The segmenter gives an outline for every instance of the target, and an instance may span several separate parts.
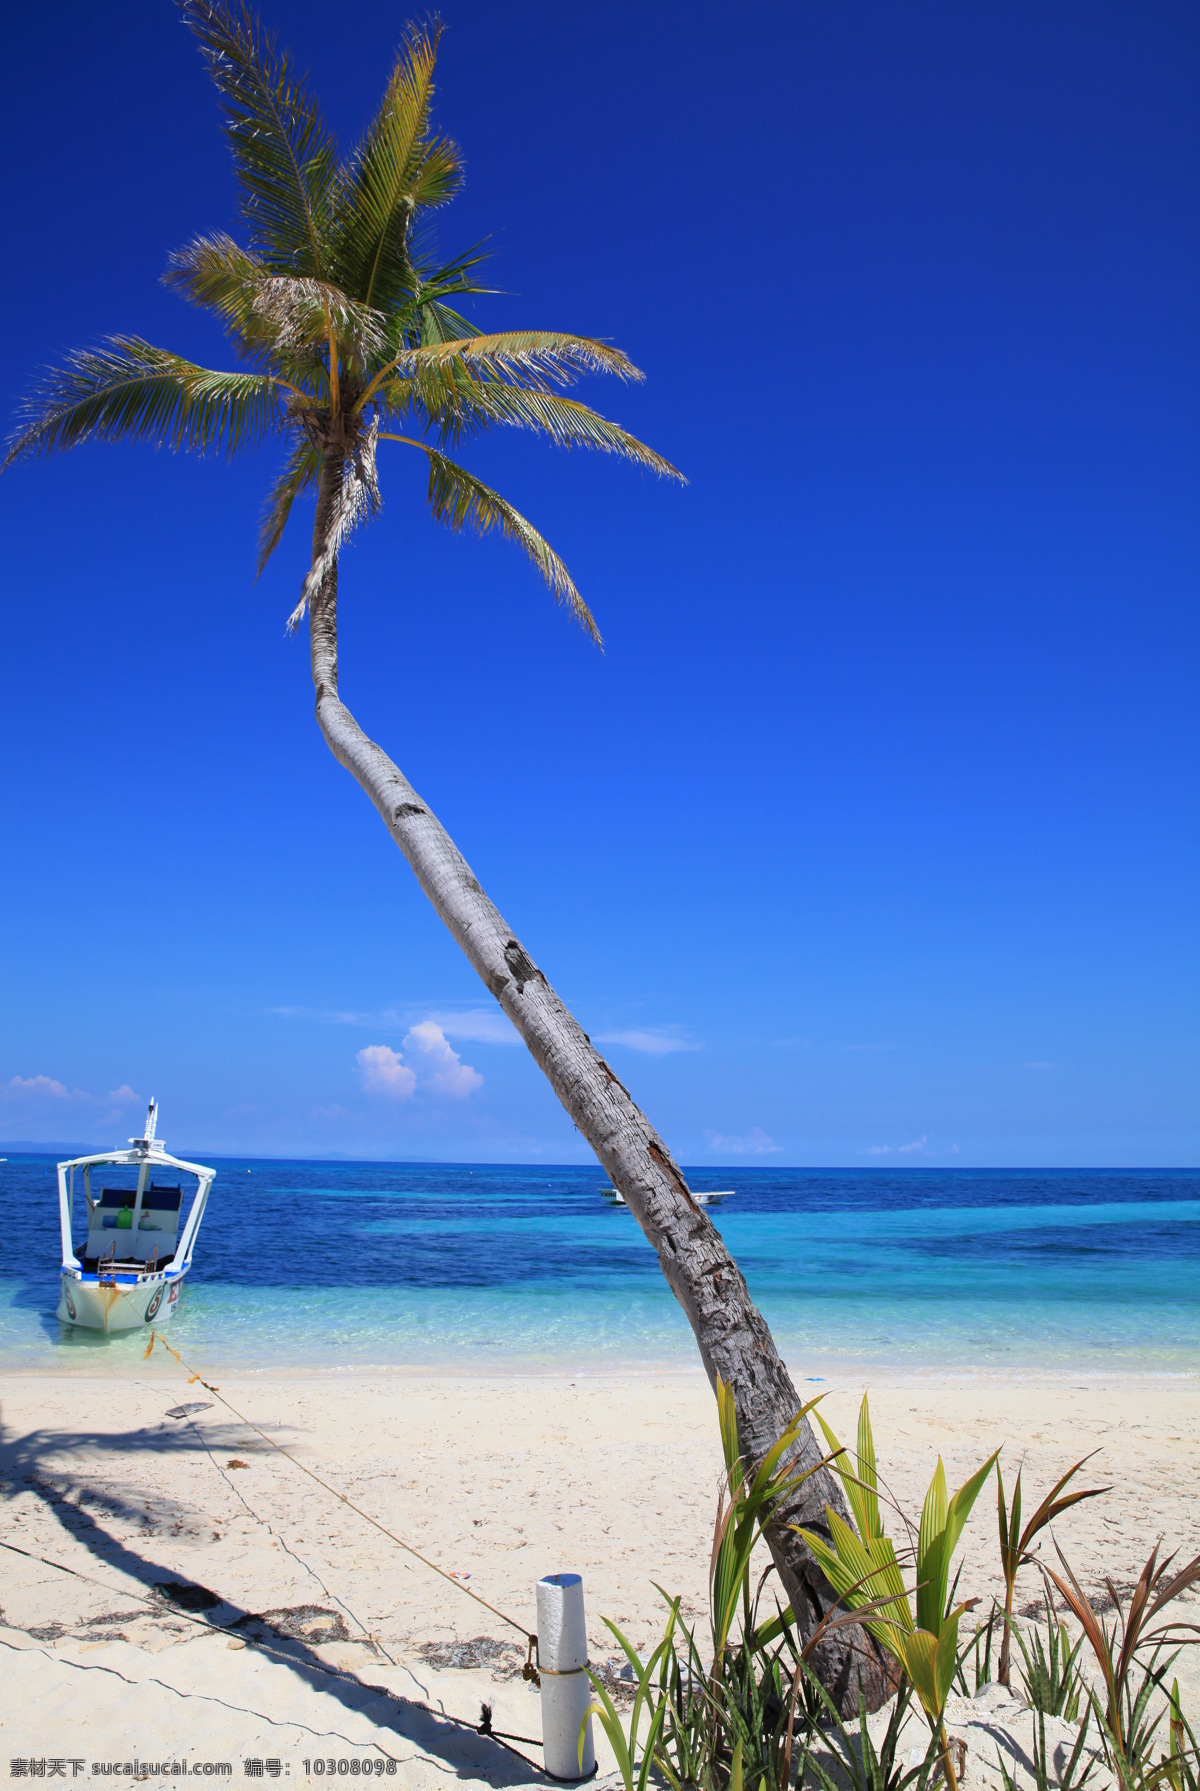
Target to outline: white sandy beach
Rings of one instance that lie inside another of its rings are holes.
[[[396,1760],[396,1783],[545,1783],[539,1769],[470,1730],[488,1701],[496,1730],[539,1736],[539,1696],[512,1671],[522,1654],[520,1635],[390,1543],[227,1413],[208,1391],[156,1363],[124,1377],[9,1374],[1,1384],[6,1549],[0,1557],[0,1737],[5,1757],[97,1761],[229,1761],[240,1779],[245,1759],[279,1759],[281,1776],[300,1777],[313,1757]],[[699,1370],[636,1375],[216,1374],[221,1394],[336,1488],[522,1625],[534,1625],[533,1584],[544,1572],[579,1570],[585,1580],[593,1661],[617,1655],[601,1617],[611,1616],[640,1647],[657,1634],[661,1609],[651,1581],[683,1594],[685,1613],[704,1624],[707,1563],[720,1464],[712,1396]],[[1195,1377],[896,1377],[869,1377],[879,1461],[904,1508],[917,1512],[939,1449],[953,1485],[1000,1442],[1009,1480],[1025,1459],[1027,1508],[1076,1457],[1099,1449],[1090,1474],[1115,1491],[1065,1516],[1056,1533],[1089,1592],[1106,1575],[1130,1585],[1157,1535],[1191,1555],[1200,1549],[1200,1384]],[[985,1491],[965,1537],[963,1594],[998,1590],[995,1494]],[[431,1665],[421,1648],[484,1637],[514,1647],[489,1669]],[[825,1410],[839,1433],[850,1437],[862,1385],[830,1385]],[[153,1593],[168,1581],[205,1587],[221,1602],[190,1614]],[[1185,1706],[1197,1712],[1200,1662],[1180,1659]],[[1018,1604],[1040,1594],[1030,1570],[1018,1584]],[[205,1409],[171,1419],[171,1408],[204,1402]]]

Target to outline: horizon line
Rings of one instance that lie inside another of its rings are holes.
[[[1103,1164],[981,1164],[901,1162],[886,1165],[877,1161],[864,1164],[839,1162],[767,1163],[742,1161],[710,1164],[681,1162],[680,1166],[700,1174],[756,1172],[890,1174],[900,1172],[991,1173],[1200,1173],[1200,1164],[1107,1163]],[[544,1160],[470,1160],[419,1157],[357,1156],[346,1153],[303,1155],[216,1151],[200,1146],[186,1149],[191,1158],[209,1157],[216,1163],[273,1163],[359,1165],[402,1168],[483,1169],[511,1169],[571,1171],[593,1169],[587,1161],[555,1162]],[[102,1152],[109,1147],[80,1142],[13,1140],[0,1140],[0,1160],[6,1150],[23,1157],[45,1157],[58,1161],[73,1156]],[[599,1173],[607,1173],[597,1160],[593,1167]]]

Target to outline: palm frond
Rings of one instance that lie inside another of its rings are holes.
[[[283,473],[272,491],[265,507],[260,530],[256,572],[259,576],[282,537],[294,502],[303,492],[314,487],[319,479],[321,463],[320,449],[305,435],[299,438],[294,445]]]
[[[275,274],[225,234],[199,238],[171,256],[164,282],[191,302],[218,315],[245,352],[270,350],[286,356],[327,347],[330,329],[342,350],[362,359],[382,353],[386,337],[386,321],[381,314],[350,299],[337,285],[310,275]]]
[[[4,466],[19,457],[69,448],[92,437],[109,440],[139,437],[200,452],[214,446],[230,455],[280,426],[283,417],[277,399],[277,379],[262,373],[228,373],[206,369],[133,337],[114,337],[101,349],[78,352],[61,368],[49,370],[25,404],[26,425],[11,442]]]
[[[245,350],[258,346],[267,333],[253,311],[253,297],[261,280],[267,275],[262,263],[224,232],[197,238],[170,256],[167,272],[162,276],[164,284],[201,309],[207,310],[219,317],[234,340]]]
[[[420,347],[400,347],[360,395],[357,408],[361,412],[393,374],[411,377],[428,396],[431,416],[440,407],[449,417],[460,395],[465,396],[480,380],[509,381],[526,389],[544,392],[572,382],[581,373],[604,371],[632,381],[644,377],[622,352],[596,340],[562,332],[522,331],[486,335],[474,333],[449,340],[424,342]]]
[[[423,293],[437,295],[453,291],[481,293],[494,293],[496,289],[483,287],[471,279],[471,271],[489,259],[490,252],[485,246],[486,239],[475,244],[446,263],[440,262],[435,251],[437,246],[430,221],[418,217],[410,231],[409,250],[413,269]],[[474,333],[473,325],[461,333],[468,336]]]
[[[338,286],[311,277],[269,276],[261,281],[253,299],[253,309],[275,332],[275,342],[284,353],[322,345],[331,329],[341,350],[361,360],[379,353],[384,343],[384,320],[381,314],[348,298]]]
[[[291,60],[261,28],[243,3],[230,6],[219,0],[182,0],[183,16],[200,43],[210,73],[222,97],[228,135],[243,196],[243,210],[259,252],[274,271],[322,275],[326,258],[329,215],[337,174],[336,147]]]
[[[686,477],[664,457],[583,403],[543,389],[539,382],[530,387],[507,381],[477,377],[460,359],[419,361],[410,376],[389,378],[375,390],[373,401],[387,416],[407,417],[417,405],[439,432],[443,444],[473,437],[498,424],[532,429],[565,447],[579,445],[621,456],[650,471],[686,483]]]
[[[419,307],[420,341],[422,346],[443,344],[470,332],[471,325],[463,315],[437,299],[423,298]],[[479,291],[474,287],[465,287],[457,289],[463,291]]]
[[[498,381],[473,382],[460,398],[465,409],[474,408],[481,421],[529,428],[550,437],[558,446],[580,445],[621,456],[650,471],[686,483],[685,476],[665,458],[614,423],[580,402],[552,393],[525,389]]]
[[[415,409],[422,413],[426,422],[437,429],[443,445],[480,434],[497,421],[494,407],[487,406],[483,390],[484,382],[471,375],[459,361],[440,365],[423,365],[406,377],[389,376],[374,394],[372,401],[386,416],[400,416]]]
[[[338,235],[338,270],[348,288],[365,302],[389,308],[412,290],[413,273],[407,240],[410,223],[417,209],[445,203],[461,185],[461,156],[453,142],[429,139],[429,122],[439,31],[413,28],[399,57],[378,114],[358,150],[341,204]]]
[[[414,336],[396,335],[394,350],[415,342],[425,347],[474,336],[476,326],[445,302],[447,298],[489,292],[471,274],[488,257],[482,245],[476,245],[450,263],[434,267],[422,253],[415,231],[409,245],[418,282],[414,300],[416,331]]]
[[[390,424],[405,423],[419,411],[418,424],[423,427],[427,419],[427,414],[415,381],[392,378],[377,392],[375,401],[379,414]]]
[[[435,208],[448,202],[461,189],[463,182],[463,159],[458,145],[448,138],[437,138],[428,143],[414,176],[412,187],[414,213]]]
[[[591,612],[575,586],[563,562],[536,529],[500,495],[471,474],[435,450],[425,446],[430,465],[428,500],[433,517],[458,532],[469,525],[482,536],[494,528],[521,547],[542,575],[556,601],[564,605],[597,645],[602,645],[600,633]]]
[[[422,365],[439,366],[461,361],[470,371],[495,376],[510,373],[559,385],[572,382],[578,375],[596,372],[608,373],[629,381],[640,381],[645,377],[623,352],[597,340],[563,332],[533,330],[471,335],[403,351],[397,356],[397,371],[414,371]]]
[[[470,277],[470,269],[484,258],[478,251],[472,251],[455,262],[430,273],[415,262],[411,274],[411,288],[404,298],[392,303],[385,312],[387,345],[383,359],[387,368],[392,366],[395,355],[405,349],[428,342],[434,344],[471,335],[475,326],[444,302],[446,298],[486,291]]]

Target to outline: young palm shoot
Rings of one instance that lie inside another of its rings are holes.
[[[1195,1735],[1183,1714],[1178,1678],[1173,1681],[1170,1697],[1168,1739],[1168,1751],[1154,1776],[1154,1783],[1172,1791],[1200,1791],[1200,1748]]]
[[[1165,1690],[1166,1675],[1181,1645],[1200,1639],[1200,1626],[1175,1619],[1154,1623],[1167,1605],[1200,1580],[1200,1554],[1172,1575],[1174,1554],[1159,1562],[1159,1543],[1153,1548],[1126,1605],[1110,1579],[1105,1582],[1116,1613],[1111,1629],[1098,1615],[1059,1548],[1058,1553],[1065,1579],[1047,1566],[1046,1571],[1082,1627],[1103,1679],[1105,1695],[1103,1705],[1092,1693],[1092,1701],[1102,1717],[1104,1738],[1110,1763],[1122,1786],[1129,1791],[1146,1775],[1154,1733],[1162,1719],[1150,1709],[1153,1692]],[[1165,1648],[1175,1649],[1161,1666],[1158,1659]],[[1175,1699],[1170,1706],[1173,1717],[1178,1707]]]
[[[1002,1640],[997,1673],[999,1682],[1006,1687],[1010,1685],[1012,1618],[1017,1571],[1028,1557],[1028,1551],[1035,1537],[1061,1512],[1082,1501],[1106,1492],[1111,1488],[1094,1488],[1076,1491],[1064,1497],[1058,1496],[1090,1458],[1090,1454],[1077,1462],[1059,1479],[1022,1530],[1022,1470],[1018,1470],[1013,1490],[1011,1513],[1006,1510],[1005,1495],[1001,1469],[997,1461],[997,1490],[1001,1564],[1005,1587]]]
[[[872,1604],[878,1607],[865,1621],[868,1629],[900,1666],[915,1689],[940,1748],[948,1791],[957,1791],[957,1779],[944,1723],[945,1707],[958,1669],[958,1625],[967,1602],[952,1607],[949,1592],[950,1563],[971,1510],[998,1457],[999,1450],[950,1498],[940,1456],[924,1502],[916,1551],[916,1610],[914,1615],[893,1544],[885,1533],[880,1513],[875,1452],[866,1395],[859,1414],[856,1473],[848,1465],[847,1453],[820,1414],[816,1416],[833,1453],[831,1460],[846,1493],[855,1528],[828,1509],[829,1541],[809,1530],[801,1532],[833,1587],[851,1610]]]
[[[720,1665],[739,1606],[745,1635],[752,1631],[750,1561],[754,1546],[766,1529],[775,1507],[823,1463],[798,1472],[781,1464],[797,1438],[803,1421],[822,1396],[818,1396],[800,1408],[792,1424],[747,1479],[739,1442],[735,1402],[730,1387],[717,1380],[718,1417],[725,1465],[725,1482],[719,1499],[710,1562],[710,1603],[714,1656],[714,1677],[720,1676]]]

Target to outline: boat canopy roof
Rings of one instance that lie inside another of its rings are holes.
[[[177,1169],[211,1182],[216,1177],[214,1169],[172,1156],[166,1151],[165,1144],[156,1138],[157,1102],[151,1101],[144,1135],[130,1139],[126,1148],[90,1154],[59,1162],[58,1169],[62,1171],[99,1166],[121,1166]]]

